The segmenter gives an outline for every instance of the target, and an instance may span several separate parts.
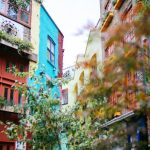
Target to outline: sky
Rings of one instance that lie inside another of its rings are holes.
[[[99,0],[44,0],[43,4],[63,34],[64,36],[64,43],[63,47],[65,51],[64,52],[64,58],[63,67],[65,68],[74,65],[78,54],[84,54],[88,37],[89,31],[89,27],[94,26],[96,26],[97,23],[100,15]]]

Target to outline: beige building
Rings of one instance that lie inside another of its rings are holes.
[[[78,96],[84,87],[84,85],[88,83],[90,78],[93,76],[91,75],[96,73],[96,74],[100,75],[100,67],[102,63],[103,59],[103,54],[101,46],[101,38],[100,33],[96,28],[90,31],[87,43],[86,49],[84,55],[79,55],[77,56],[76,65],[75,69],[74,76],[67,85],[64,86],[63,89],[67,89],[68,91],[68,102],[66,105],[62,105],[62,108],[65,109],[65,108],[73,106],[73,105],[76,101]],[[85,67],[85,65],[91,63],[91,61],[93,65],[92,69],[91,67]]]

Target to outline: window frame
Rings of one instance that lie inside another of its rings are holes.
[[[2,12],[0,9],[0,15],[2,15],[10,19],[23,25],[30,28],[31,26],[31,21],[32,7],[32,3],[31,1],[29,11],[26,10],[20,7],[19,7],[16,5],[10,2],[8,1],[10,0],[5,0],[4,5],[4,9]],[[14,5],[12,6],[18,7],[17,18],[18,19],[15,19],[9,16],[8,14],[9,4]],[[28,23],[26,23],[26,22],[21,20],[21,12],[23,12],[27,13],[28,17]]]
[[[49,61],[51,65],[55,66],[55,43],[54,42],[50,36],[48,36],[47,39],[47,57],[48,63]],[[53,52],[51,48],[51,47],[52,43],[54,47],[53,46],[54,50]],[[48,44],[50,44],[50,49],[48,45]],[[52,56],[53,58],[54,60],[52,60]]]

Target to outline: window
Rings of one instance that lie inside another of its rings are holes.
[[[19,8],[14,5],[10,3],[9,2],[8,9],[8,14],[7,15],[11,18],[15,20],[17,20],[18,9]]]
[[[10,145],[7,145],[7,150],[10,150]]]
[[[5,71],[10,73],[14,73],[16,70],[16,64],[14,64],[11,62],[6,62],[6,66]]]
[[[3,150],[3,145],[0,145],[0,150]]]
[[[49,62],[53,65],[55,64],[55,45],[53,41],[52,42],[51,38],[48,37],[47,44],[47,58]]]
[[[12,106],[14,102],[14,89],[12,89],[9,87],[4,87],[4,97],[7,101],[7,104]]]
[[[64,89],[63,91],[62,89],[62,103],[63,105],[68,104],[68,89]]]
[[[24,6],[25,7],[21,7],[17,6],[17,5],[14,1],[10,0],[0,0],[0,13],[4,14],[5,15],[6,15],[12,19],[22,23],[28,24],[29,26],[30,20],[30,4],[29,6],[26,2]]]
[[[8,61],[6,64],[6,69],[5,67],[6,72],[9,72],[10,67],[10,63]]]
[[[13,105],[14,99],[14,90],[12,88],[10,91],[10,105]]]
[[[6,8],[5,1],[7,0],[0,0],[0,12],[4,12],[5,10],[5,6]]]
[[[8,88],[5,87],[4,90],[4,98],[8,100]]]
[[[16,69],[16,65],[14,64],[12,64],[11,72],[14,73],[15,73]]]
[[[18,99],[18,105],[22,105],[22,93],[19,92]]]

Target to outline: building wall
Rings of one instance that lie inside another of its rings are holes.
[[[19,122],[18,113],[14,113],[15,109],[12,105],[19,105],[19,98],[22,102],[20,106],[24,106],[25,102],[26,102],[24,97],[23,97],[21,92],[19,95],[19,91],[15,90],[14,90],[13,94],[11,94],[11,90],[13,91],[12,87],[17,80],[19,84],[26,84],[27,80],[27,78],[22,78],[14,75],[14,73],[8,71],[10,68],[12,71],[12,67],[14,67],[14,72],[15,70],[15,65],[18,71],[28,72],[29,70],[29,62],[28,55],[26,52],[20,53],[18,53],[18,48],[15,44],[11,44],[11,43],[5,40],[1,39],[0,42],[0,96],[5,97],[3,96],[7,94],[6,99],[7,97],[7,103],[9,103],[5,106],[0,106],[0,121],[4,122],[8,121],[12,122],[17,123]],[[30,15],[29,18],[28,23],[22,21],[19,16],[24,10],[18,9],[17,18],[12,18],[16,15],[13,14],[10,18],[10,16],[8,16],[8,1],[1,1],[2,4],[0,10],[0,31],[2,31],[22,40],[29,41],[30,41],[30,33],[31,29],[30,22]],[[12,141],[8,139],[5,133],[6,132],[1,132],[2,130],[6,131],[4,130],[7,128],[2,125],[0,125],[0,148],[13,150],[15,149],[15,142],[17,141]],[[10,32],[8,32],[10,28],[7,27],[11,26],[11,28]],[[9,104],[11,99],[13,103]],[[4,7],[5,9],[2,8]],[[21,67],[22,69],[19,68]],[[9,68],[8,70],[6,69]]]
[[[33,52],[34,54],[39,55],[38,52],[39,52],[39,48],[40,32],[40,5],[42,4],[34,0],[32,0],[32,7],[31,22],[31,42],[33,46]],[[29,71],[30,75],[32,74],[32,70],[35,68],[37,68],[37,62],[36,62],[30,61],[29,64]],[[37,61],[38,61],[39,57],[37,57]],[[31,82],[29,81],[28,81],[29,83]]]
[[[61,78],[63,74],[63,51],[64,53],[63,46],[63,38],[64,38],[61,32],[59,32],[58,39],[58,49],[59,53],[58,56],[59,62],[58,60],[59,70],[58,77]]]
[[[40,35],[39,50],[38,67],[38,71],[36,72],[40,73],[41,69],[43,69],[43,67],[46,74],[46,80],[50,80],[62,76],[62,72],[63,56],[63,48],[62,50],[63,44],[63,36],[61,32],[51,17],[46,10],[43,5],[41,5],[40,10]],[[55,60],[53,65],[49,60],[48,62],[47,51],[47,43],[48,37],[54,42],[55,48]],[[56,97],[56,98],[60,97],[60,93],[61,89],[59,87],[55,86],[54,87],[52,90],[52,97]]]
[[[46,73],[50,78],[54,78],[58,76],[58,68],[59,70],[58,63],[58,36],[59,32],[55,24],[52,19],[48,14],[44,7],[42,5],[40,8],[40,37],[39,54],[39,60],[38,64],[39,66],[37,67],[41,67],[42,64],[44,64]],[[55,62],[54,67],[49,61],[48,63],[47,56],[47,41],[49,35],[50,37],[54,42],[55,44]]]
[[[38,54],[39,46],[39,42],[40,26],[40,5],[42,5],[34,0],[32,0],[32,7],[31,22],[31,42],[33,46],[34,49],[33,50],[34,53],[37,54]]]
[[[20,67],[23,67],[23,71],[26,72],[28,72],[29,66],[28,68],[29,64],[29,61],[15,53],[13,53],[10,49],[6,51],[5,51],[2,46],[1,48],[0,63],[0,96],[4,97],[4,88],[8,88],[8,92],[7,97],[8,97],[8,101],[10,101],[10,91],[12,86],[15,82],[16,81],[17,81],[23,84],[26,83],[27,79],[26,77],[22,78],[14,75],[12,72],[8,71],[7,70],[7,64],[9,64],[10,71],[12,69],[12,65],[15,65],[16,67],[16,69],[20,70]],[[13,99],[14,104],[17,105],[18,105],[19,92],[14,90]],[[23,100],[23,104],[25,103]]]
[[[95,66],[94,66],[99,75],[101,74],[98,68],[101,63],[102,63],[103,59],[103,54],[101,46],[101,34],[95,29],[90,31],[87,43],[86,49],[84,53],[84,55],[78,55],[76,62],[77,66],[75,70],[74,76],[72,80],[67,84],[69,85],[66,85],[62,88],[64,89],[68,88],[68,103],[67,105],[63,105],[62,107],[64,110],[68,108],[68,106],[72,106],[74,105],[76,101],[78,96],[84,87],[85,84],[87,84],[91,76],[91,72],[92,72],[91,68],[85,67],[83,65],[84,61],[85,62],[89,63],[94,55],[95,57],[96,55],[96,62]],[[84,74],[82,81],[81,80],[81,75],[82,75]]]
[[[122,4],[117,10],[114,5],[113,7],[112,1],[106,0],[104,1],[100,1],[101,5],[101,21],[99,25],[99,29],[102,33],[103,40],[102,44],[104,53],[104,56],[106,61],[110,59],[109,58],[113,57],[113,53],[115,50],[113,46],[107,47],[105,46],[105,42],[107,42],[112,32],[114,27],[117,25],[122,24],[125,22],[132,22],[135,16],[137,15],[134,10],[137,6],[139,1],[131,0],[121,1],[119,0],[115,2],[122,2]],[[130,93],[125,94],[127,95],[130,101],[130,102],[127,107],[123,109],[121,113],[124,114],[130,111],[130,110],[134,111],[137,107],[138,101],[137,103],[136,97],[134,91],[132,91],[132,94]],[[130,72],[123,78],[125,78],[125,82],[126,82],[124,86],[129,86],[136,81],[136,83],[140,83],[143,84],[139,79],[135,79],[135,72]],[[112,16],[111,20],[109,21],[105,30],[103,31],[101,31],[101,30],[103,26],[103,19],[105,18],[105,20],[109,20],[108,17],[104,17],[105,15],[108,11],[111,11],[113,15]],[[124,36],[124,41],[127,42],[135,42],[134,31],[133,32],[127,33]],[[115,88],[116,92],[114,92],[110,98],[109,102],[112,104],[112,108],[118,101],[118,98],[117,91]],[[141,120],[141,122],[145,125],[146,125],[146,121],[145,120]],[[138,130],[135,128],[136,134],[135,132],[136,137],[138,134]],[[124,92],[123,94],[122,92],[121,94],[124,99],[125,95]],[[137,121],[136,123],[135,121],[136,127],[139,126]],[[127,133],[131,136],[134,136],[130,133]],[[128,122],[132,122],[131,120]],[[147,124],[149,125],[149,121]],[[135,11],[138,12],[138,10]],[[149,131],[149,126],[148,129]]]

